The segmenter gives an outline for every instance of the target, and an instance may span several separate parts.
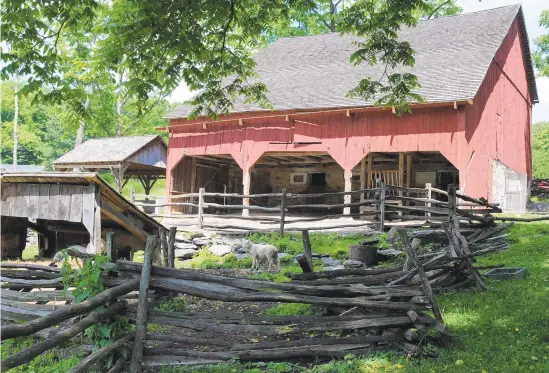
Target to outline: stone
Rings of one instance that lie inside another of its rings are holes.
[[[341,261],[334,259],[330,257],[322,257],[321,260],[326,266],[331,267],[337,266],[341,264]]]
[[[241,247],[237,249],[236,252],[236,253],[240,254],[244,254],[248,252],[243,248]]]
[[[325,257],[329,257],[329,254],[319,254],[315,252],[312,252],[312,257],[315,259],[317,259]]]
[[[242,260],[250,257],[251,255],[248,253],[236,253],[235,255],[238,260]]]
[[[174,252],[176,258],[185,259],[190,259],[194,256],[198,254],[198,251],[191,249],[175,249]]]
[[[199,237],[197,238],[193,238],[192,243],[197,246],[199,247],[208,246],[211,244],[211,240],[209,238],[203,237]]]
[[[291,256],[291,254],[285,253],[278,253],[278,256],[279,260],[283,258]]]
[[[196,232],[191,234],[190,239],[193,240],[196,238],[201,238],[205,237],[204,233]]]
[[[345,269],[345,266],[341,264],[339,265],[326,267],[325,269],[326,271],[330,271],[342,269]]]
[[[219,256],[224,256],[232,252],[231,250],[231,246],[229,245],[213,245],[207,249],[213,254]]]
[[[198,248],[199,247],[191,243],[185,243],[177,242],[174,244],[174,248],[177,249],[188,249],[197,250]]]
[[[347,268],[360,268],[364,266],[366,266],[362,262],[354,260],[347,260],[343,262],[344,267]]]

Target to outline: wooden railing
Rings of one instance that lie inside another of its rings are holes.
[[[496,205],[456,193],[455,188],[451,185],[448,191],[440,190],[427,184],[425,188],[409,188],[388,184],[378,181],[375,188],[344,192],[301,194],[287,193],[285,188],[281,193],[272,193],[244,195],[233,193],[210,193],[201,188],[198,193],[185,193],[164,197],[165,196],[144,195],[132,193],[132,203],[141,208],[150,207],[186,206],[196,210],[186,215],[196,216],[198,228],[245,229],[241,226],[229,225],[211,225],[204,222],[205,218],[250,220],[279,225],[278,231],[283,235],[285,230],[294,230],[301,231],[307,228],[285,228],[285,224],[310,222],[333,218],[348,217],[371,217],[369,221],[362,224],[356,223],[338,227],[338,228],[374,225],[377,230],[384,231],[385,220],[413,221],[436,225],[449,220],[451,215],[457,215],[472,222],[485,222],[490,219],[481,215],[501,211]],[[252,200],[260,198],[277,198],[280,202],[275,206],[262,206],[245,204],[244,199]],[[301,203],[300,201],[312,198],[316,199],[328,197],[347,197],[343,203]],[[300,217],[294,216],[292,220],[287,219],[297,211],[317,212],[326,211],[326,215],[310,217]],[[242,216],[206,213],[205,210],[210,208],[225,211],[244,211]],[[243,200],[241,204],[223,204],[206,201],[211,198],[217,198]],[[247,216],[248,211],[257,211],[267,213],[267,215]],[[325,227],[314,227],[315,230],[334,229],[333,224]],[[187,202],[178,202],[182,199],[191,199]],[[343,214],[334,210],[342,210],[348,212]],[[443,196],[446,201],[435,198]],[[160,201],[153,205],[150,201]]]

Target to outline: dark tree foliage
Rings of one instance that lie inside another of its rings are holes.
[[[359,43],[350,63],[382,63],[387,67],[382,77],[364,77],[349,94],[377,104],[395,106],[399,113],[409,110],[408,103],[422,100],[414,91],[420,85],[414,74],[394,72],[399,66],[411,67],[414,63],[414,53],[409,44],[398,40],[398,32],[403,25],[414,26],[421,17],[437,16],[450,3],[431,0],[358,0],[354,1],[306,0],[158,0],[154,1],[120,0],[109,2],[98,0],[61,0],[37,1],[3,0],[1,37],[7,47],[3,57],[2,77],[29,76],[29,81],[22,93],[36,92],[35,98],[67,103],[77,112],[83,112],[94,84],[104,78],[107,70],[127,72],[121,89],[143,106],[153,98],[175,89],[183,81],[197,94],[192,102],[196,107],[195,114],[214,116],[231,110],[233,100],[238,97],[268,108],[267,87],[256,79],[252,56],[259,48],[280,35],[302,32],[306,34],[333,31],[355,34],[365,39]],[[86,59],[73,59],[79,54],[89,54]]]

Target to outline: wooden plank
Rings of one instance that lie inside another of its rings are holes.
[[[12,200],[11,196],[15,193],[15,184],[3,184],[1,188],[0,187],[1,193],[1,201],[0,205],[1,211],[1,215],[6,216],[11,216],[10,213],[10,208]]]
[[[83,197],[83,186],[79,185],[73,185],[70,190],[71,196],[71,202],[70,212],[68,220],[72,222],[82,222]]]
[[[366,169],[365,171],[366,165],[366,157],[363,157],[360,164],[360,188],[361,190],[366,188],[366,173],[365,175]],[[365,198],[365,197],[364,193],[361,193],[360,196],[360,201],[362,202]]]
[[[282,236],[284,235],[284,231],[285,217],[287,200],[286,195],[286,188],[283,188],[282,191],[281,203],[280,208],[280,235]]]
[[[147,233],[143,230],[135,225],[133,221],[121,213],[115,210],[110,204],[106,203],[106,199],[101,202],[101,212],[103,213],[130,232],[138,237],[144,241],[147,239]]]
[[[50,189],[50,184],[40,184],[39,192],[38,213],[38,218],[45,219],[49,218],[48,217],[50,206],[50,201],[49,197]]]
[[[38,206],[40,198],[40,185],[38,184],[30,184],[29,187],[29,198],[27,212],[27,216],[32,219],[34,219],[38,218]]]
[[[411,182],[411,177],[412,161],[412,156],[411,154],[407,154],[406,159],[406,187],[408,187],[409,189]]]
[[[366,188],[371,188],[372,186],[372,180],[371,173],[372,175],[373,158],[373,154],[371,153],[369,153],[367,157],[367,171]]]
[[[50,202],[49,219],[54,220],[61,220],[59,214],[58,206],[60,202],[60,185],[58,184],[51,184],[50,189]]]
[[[400,152],[399,155],[399,167],[398,172],[399,170],[399,175],[398,186],[404,186],[404,170],[405,154],[402,152]]]
[[[27,217],[28,196],[29,192],[29,184],[21,183],[16,185],[16,189],[15,194],[12,198],[13,198],[13,202],[11,204],[10,211],[10,215],[16,217]]]
[[[175,247],[176,235],[177,231],[177,227],[170,227],[169,231],[168,246],[168,267],[171,268],[175,268],[175,255],[174,251]]]
[[[312,254],[312,250],[310,242],[309,233],[307,230],[303,230],[302,233],[302,237],[304,249],[304,254],[307,260],[312,272],[313,270]]]
[[[149,284],[152,266],[152,255],[158,240],[158,236],[148,236],[145,251],[143,268],[141,274],[139,292],[139,298],[138,302],[135,335],[130,364],[130,372],[141,372],[141,359],[143,355],[144,341],[146,337],[147,327],[147,312],[148,304]]]
[[[90,234],[93,234],[94,214],[95,192],[95,183],[94,185],[84,186],[82,192],[82,222],[85,227]]]
[[[59,193],[58,214],[59,220],[68,221],[70,216],[71,202],[71,185],[61,184]]]

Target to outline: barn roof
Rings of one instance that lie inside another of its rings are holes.
[[[522,10],[520,4],[499,8],[424,21],[412,28],[404,28],[400,33],[400,38],[410,42],[415,52],[415,67],[411,69],[400,68],[400,72],[410,71],[417,75],[422,86],[417,92],[424,98],[426,103],[464,101],[474,98],[496,53],[517,16],[520,25],[525,54],[530,93],[535,103],[538,99]],[[266,84],[269,91],[267,96],[274,110],[278,111],[323,108],[337,108],[369,106],[374,103],[345,97],[347,92],[358,84],[359,80],[365,77],[381,77],[384,65],[369,66],[366,62],[354,67],[349,61],[349,57],[358,48],[352,43],[360,38],[349,35],[340,36],[339,32],[313,36],[282,38],[255,55],[256,71],[261,81]],[[233,112],[250,112],[267,110],[257,105],[236,101]],[[167,115],[166,118],[183,118],[188,116],[194,107],[183,104]]]
[[[151,146],[158,144],[165,149],[168,147],[160,136],[156,135],[144,135],[140,136],[114,137],[91,139],[83,143],[53,162],[54,166],[71,165],[116,164],[134,159],[138,153],[146,150]],[[165,168],[165,164],[156,164],[155,167],[161,167]]]

